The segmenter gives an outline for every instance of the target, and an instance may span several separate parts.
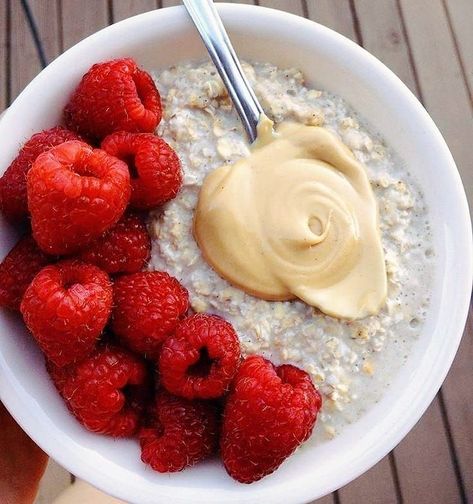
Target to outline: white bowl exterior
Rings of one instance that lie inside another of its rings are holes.
[[[241,58],[301,68],[309,82],[342,96],[379,132],[401,157],[422,187],[430,210],[438,265],[426,324],[412,353],[381,401],[359,420],[331,442],[314,447],[303,447],[274,474],[248,487],[230,480],[217,460],[202,464],[178,474],[160,476],[140,463],[137,441],[117,441],[87,432],[69,414],[46,375],[40,353],[16,317],[2,312],[0,316],[0,397],[19,423],[40,446],[68,470],[116,497],[138,504],[151,504],[158,501],[178,503],[303,503],[319,497],[349,482],[373,465],[393,448],[418,420],[437,392],[452,362],[464,327],[471,290],[472,266],[471,227],[465,195],[451,155],[439,132],[424,109],[398,78],[371,55],[347,39],[324,27],[298,17],[270,9],[224,4],[218,8]],[[144,14],[109,27],[79,43],[57,59],[32,82],[12,105],[0,123],[0,172],[7,168],[22,142],[34,132],[60,122],[62,108],[82,75],[95,62],[117,57],[132,56],[147,69],[163,68],[181,61],[207,57],[200,40],[182,8],[177,7]],[[0,252],[4,256],[17,238],[17,233],[2,220]]]

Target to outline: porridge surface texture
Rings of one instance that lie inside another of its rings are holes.
[[[354,421],[379,399],[408,354],[422,327],[429,300],[429,291],[434,265],[428,216],[421,194],[400,161],[376,134],[372,133],[344,100],[327,92],[306,87],[303,74],[296,69],[280,69],[268,63],[243,64],[244,69],[267,115],[277,123],[286,120],[325,127],[339,137],[365,166],[378,203],[382,239],[388,276],[388,296],[385,306],[376,316],[354,321],[339,320],[328,316],[300,301],[270,302],[255,298],[232,286],[211,269],[203,259],[192,233],[193,215],[202,181],[209,172],[225,163],[232,163],[249,153],[249,144],[222,82],[211,63],[188,63],[153,74],[164,104],[164,116],[157,132],[175,148],[182,162],[184,185],[178,197],[151,215],[149,225],[154,244],[149,269],[166,271],[180,280],[189,291],[193,311],[218,314],[230,321],[239,335],[244,354],[261,353],[276,364],[292,363],[306,370],[322,393],[324,401],[315,438],[330,438],[339,433],[343,426]]]

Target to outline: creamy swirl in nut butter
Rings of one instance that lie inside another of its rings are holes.
[[[208,175],[201,189],[194,220],[194,234],[206,260],[224,278],[254,296],[269,300],[288,300],[296,297],[334,317],[356,319],[377,313],[385,301],[387,290],[385,263],[378,226],[377,204],[364,168],[345,145],[325,128],[283,122],[273,136],[271,122],[264,115],[259,125],[258,138],[250,156],[230,165],[222,166]]]

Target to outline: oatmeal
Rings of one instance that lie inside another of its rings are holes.
[[[429,288],[434,266],[428,217],[421,194],[401,162],[379,137],[371,132],[343,100],[327,92],[305,87],[303,73],[295,69],[283,70],[269,64],[244,64],[244,69],[267,115],[278,124],[286,119],[309,125],[323,125],[344,142],[365,166],[379,207],[380,229],[388,279],[388,294],[385,306],[377,315],[351,322],[332,318],[300,301],[265,301],[251,296],[232,286],[213,271],[203,258],[192,234],[192,223],[200,186],[208,173],[225,163],[232,163],[249,154],[249,147],[243,130],[224,87],[213,66],[207,63],[173,67],[154,75],[166,109],[158,133],[178,151],[184,172],[184,186],[176,199],[151,215],[150,223],[153,245],[150,269],[164,270],[178,278],[189,291],[192,308],[197,312],[204,311],[221,315],[232,323],[240,337],[244,354],[261,353],[276,364],[292,363],[308,371],[324,396],[318,437],[334,437],[346,424],[354,421],[379,398],[399,367],[407,357],[411,345],[421,331],[429,300]]]

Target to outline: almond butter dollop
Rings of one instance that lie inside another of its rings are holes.
[[[377,313],[384,303],[387,292],[386,270],[378,225],[378,208],[365,169],[342,142],[325,128],[284,122],[273,135],[271,121],[263,115],[258,128],[258,137],[249,156],[231,165],[225,165],[211,172],[206,178],[201,189],[194,219],[194,235],[206,260],[222,277],[251,295],[268,300],[287,300],[298,298],[329,315],[340,318],[357,319]]]

